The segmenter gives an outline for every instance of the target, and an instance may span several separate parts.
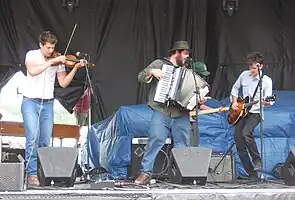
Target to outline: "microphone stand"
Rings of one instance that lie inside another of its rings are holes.
[[[86,142],[87,154],[87,161],[86,174],[85,179],[86,183],[90,181],[90,172],[89,174],[90,168],[89,170],[90,166],[89,158],[90,156],[90,138],[89,134],[91,125],[91,111],[92,97],[94,93],[93,92],[92,82],[90,78],[89,71],[88,67],[87,66],[85,67],[86,73],[86,78],[87,88],[91,89],[90,90],[90,94],[89,99],[90,99],[89,104],[88,116],[88,120],[87,129],[88,127],[87,134]],[[88,63],[90,63],[90,56],[89,56],[84,55],[84,59],[87,60]],[[88,57],[88,61],[86,58]]]
[[[258,67],[259,79],[259,86],[260,94],[259,98],[260,114],[261,121],[260,122],[260,130],[261,148],[261,173],[260,178],[263,183],[265,181],[264,172],[264,160],[263,162],[264,155],[263,157],[264,151],[264,132],[263,134],[264,117],[262,101],[262,87],[263,77],[261,69],[260,71],[260,66]]]
[[[103,168],[100,167],[98,170],[99,174],[99,181],[94,183],[90,183],[91,182],[90,173],[90,133],[91,121],[91,117],[92,111],[91,113],[92,107],[92,97],[95,97],[94,94],[92,83],[89,73],[89,70],[87,66],[85,67],[86,73],[86,82],[87,86],[90,90],[90,96],[88,116],[88,127],[86,143],[87,153],[87,167],[85,177],[85,182],[90,184],[90,188],[93,189],[109,188],[113,188],[114,186],[114,182],[112,181],[102,181],[101,172],[102,174]],[[88,63],[90,63],[90,55],[85,54],[84,56],[84,60],[87,60]],[[88,60],[85,58],[88,57]]]
[[[200,133],[197,127],[198,123],[198,111],[199,111],[198,107],[198,103],[200,99],[200,92],[194,72],[193,65],[193,60],[190,58],[188,58],[188,66],[192,69],[192,73],[194,80],[195,87],[196,99],[196,105],[193,110],[196,112],[195,116],[189,116],[192,118],[191,123],[191,127],[190,136],[191,146],[197,147],[199,146],[200,138]]]

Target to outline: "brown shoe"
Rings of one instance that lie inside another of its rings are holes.
[[[149,175],[145,173],[141,173],[134,182],[135,184],[142,185],[147,185],[150,181],[150,177]]]
[[[37,176],[28,176],[28,187],[38,187],[40,184],[38,180]]]

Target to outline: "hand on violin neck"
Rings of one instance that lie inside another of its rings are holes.
[[[76,63],[74,67],[75,68],[80,69],[78,68],[84,67],[87,63],[87,61],[83,59],[80,59],[80,62]]]

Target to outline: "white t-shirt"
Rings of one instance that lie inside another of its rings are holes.
[[[25,84],[23,88],[23,95],[29,98],[36,98],[49,99],[53,98],[54,86],[56,74],[57,72],[61,72],[65,71],[65,67],[64,65],[61,65],[57,66],[50,66],[40,74],[36,76],[31,76],[27,71],[27,76],[25,80]],[[40,49],[36,49],[38,50],[33,50],[29,51],[26,55],[25,62],[32,61],[38,64],[39,65],[43,64],[46,62],[42,54]]]

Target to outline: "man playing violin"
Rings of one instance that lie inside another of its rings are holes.
[[[38,147],[45,147],[49,146],[53,128],[54,114],[53,108],[54,96],[54,84],[56,75],[60,86],[64,88],[68,86],[79,68],[83,67],[85,64],[83,60],[75,64],[72,70],[67,75],[64,64],[66,60],[65,56],[52,57],[57,41],[56,36],[49,31],[43,31],[39,37],[39,44],[40,48],[35,50],[31,50],[26,54],[25,61],[27,71],[27,75],[24,86],[22,106],[21,105],[21,110],[23,118],[26,140],[25,158],[26,164],[26,170],[28,177],[28,186],[30,187],[39,186],[39,182],[37,176],[37,151]]]
[[[240,119],[235,126],[235,132],[234,137],[238,154],[243,165],[243,166],[248,174],[250,179],[258,179],[257,170],[261,169],[261,158],[259,153],[257,147],[256,143],[254,139],[254,130],[261,120],[259,103],[253,105],[249,112],[247,116]],[[235,110],[239,110],[237,100],[240,90],[244,99],[249,96],[255,100],[259,100],[260,94],[260,90],[258,86],[259,80],[259,72],[258,67],[262,70],[264,63],[264,59],[262,54],[258,52],[247,55],[248,66],[249,64],[249,70],[242,72],[234,84],[231,91],[232,103],[232,108]],[[263,75],[261,70],[262,82],[262,92],[263,98],[272,95],[272,79],[266,75]],[[264,106],[272,104],[268,102],[264,101],[262,103]],[[252,158],[252,163],[249,157],[248,151]]]

